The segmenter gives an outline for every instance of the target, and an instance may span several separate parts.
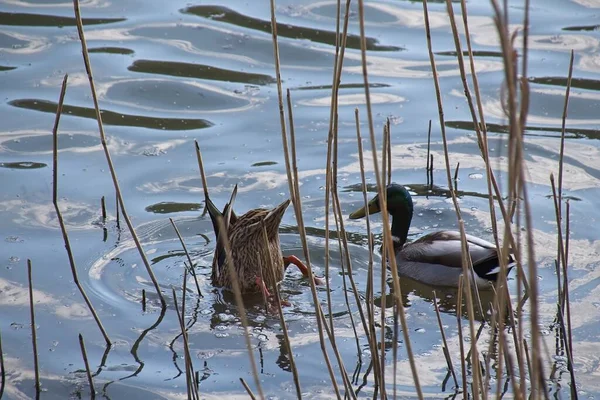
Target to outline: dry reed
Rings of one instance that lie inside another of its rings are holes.
[[[96,90],[84,32],[82,19],[79,4],[79,0],[73,0],[74,11],[78,33],[81,44],[83,59],[90,87],[101,142],[111,175],[117,198],[118,207],[120,205],[121,212],[135,243],[143,263],[160,299],[162,308],[166,308],[166,302],[160,288],[159,283],[154,273],[127,211],[125,205],[118,179],[107,143],[107,139],[105,134]]]
[[[3,396],[6,383],[6,372],[4,360],[4,355],[3,351],[2,338],[1,331],[0,333],[0,399]]]
[[[69,238],[62,214],[58,204],[58,129],[63,107],[64,99],[66,92],[68,76],[65,73],[61,88],[53,130],[53,203],[60,227],[74,282],[77,287],[105,340],[106,344],[110,347],[111,341],[100,319],[84,289],[80,282]],[[106,212],[104,205],[104,201],[102,201],[103,219],[105,219]]]
[[[369,85],[367,69],[366,54],[366,46],[364,6],[363,0],[359,0],[358,4],[359,12],[360,39],[361,45],[361,63],[365,93],[365,97],[367,112],[369,131],[371,142],[371,149],[373,157],[373,164],[377,183],[380,205],[380,210],[387,210],[383,184],[379,170],[377,158],[377,150],[372,116]],[[418,398],[422,399],[423,395],[419,380],[418,374],[409,335],[409,331],[404,308],[401,298],[401,291],[395,257],[389,257],[390,267],[392,273],[394,292],[394,296],[401,324],[408,358]],[[386,245],[388,249],[393,249],[393,244],[390,230],[389,217],[387,212],[382,213],[384,237]]]
[[[226,268],[229,275],[233,293],[234,293],[235,302],[239,312],[242,325],[251,368],[257,390],[261,399],[265,398],[258,374],[251,343],[250,334],[248,327],[248,323],[246,311],[241,292],[236,271],[231,256],[231,251],[228,233],[223,220],[220,216],[217,216],[217,221],[218,231],[221,233],[218,239],[226,254]]]
[[[290,365],[296,390],[297,398],[300,400],[302,399],[302,392],[298,373],[292,349],[286,322],[284,316],[281,301],[278,282],[274,282],[273,289],[275,302],[281,324],[284,341],[285,346],[289,356]],[[268,247],[268,236],[264,222],[261,223],[262,227],[262,235],[265,246]],[[270,253],[266,267],[270,270],[274,270],[274,265]]]
[[[96,393],[90,368],[87,354],[83,337],[80,333],[78,337],[83,360],[90,390],[90,395],[91,399],[95,399],[95,395]]]
[[[188,269],[194,280],[198,295],[201,297],[203,297],[198,281],[195,269],[191,257],[189,253],[186,245],[175,223],[171,217],[169,219],[172,225],[181,244],[187,259],[189,267],[187,269],[184,262],[184,270]]]
[[[32,264],[30,258],[27,261],[28,284],[29,292],[29,301],[30,315],[31,327],[32,343],[33,353],[35,381],[36,397],[39,397],[41,390],[39,368],[38,354],[37,343],[37,333],[35,320],[34,303],[33,289],[32,278]]]

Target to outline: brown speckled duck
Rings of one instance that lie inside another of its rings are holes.
[[[290,203],[289,199],[272,209],[253,209],[238,217],[233,211],[233,205],[237,192],[237,184],[229,201],[225,206],[222,213],[217,209],[212,201],[207,197],[207,207],[217,239],[217,243],[213,259],[211,279],[214,286],[231,288],[231,280],[227,267],[225,250],[219,239],[220,230],[217,218],[221,217],[227,230],[231,252],[231,257],[242,293],[261,291],[267,298],[271,297],[268,286],[283,279],[286,268],[291,264],[296,265],[306,277],[309,269],[295,256],[283,256],[280,245],[279,228],[283,215]],[[265,242],[262,229],[263,222],[266,230],[268,246]],[[269,265],[273,265],[273,271],[269,271]]]
[[[413,202],[410,194],[404,186],[397,184],[391,184],[386,187],[387,210],[392,218],[391,233],[393,237],[398,273],[425,284],[436,286],[457,287],[462,270],[462,251],[460,233],[456,231],[440,231],[428,234],[408,244],[407,238],[413,214]],[[491,289],[490,283],[496,282],[500,269],[498,252],[495,245],[487,241],[471,235],[466,235],[475,274],[475,280],[479,289]],[[376,195],[368,204],[369,215],[380,212],[379,199]],[[366,216],[366,211],[363,207],[350,214],[350,220]],[[509,257],[509,272],[513,265],[513,258]]]

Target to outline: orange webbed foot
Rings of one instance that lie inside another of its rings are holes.
[[[291,256],[284,256],[283,259],[286,270],[290,264],[293,264],[298,267],[298,268],[302,273],[305,277],[308,277],[309,273],[308,267],[299,259],[294,255],[289,255]],[[317,285],[323,285],[324,283],[323,279],[317,277],[313,275],[314,279],[314,283]]]

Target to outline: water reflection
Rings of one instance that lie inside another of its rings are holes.
[[[213,66],[180,62],[173,62],[153,60],[137,60],[127,69],[131,71],[191,78],[196,78],[209,80],[244,83],[259,85],[267,85],[277,82],[274,78],[268,75],[237,71],[224,69]]]
[[[154,117],[138,115],[132,115],[105,110],[101,110],[104,125],[114,125],[166,130],[190,130],[207,128],[213,125],[210,121],[203,119],[175,118]],[[9,104],[15,107],[55,114],[57,107],[57,103],[50,101],[38,99],[20,99],[10,101]],[[68,115],[92,119],[96,119],[96,114],[93,108],[82,107],[65,104],[63,107],[63,115]]]
[[[76,21],[74,17],[67,17],[54,15],[42,14],[7,12],[0,12],[0,25],[15,26],[22,26],[45,27],[51,26],[55,27],[76,26]],[[126,18],[82,18],[83,25],[95,25],[108,24],[126,21]]]
[[[270,21],[262,20],[241,14],[233,10],[223,6],[217,6],[207,5],[205,6],[195,6],[184,9],[182,12],[217,21],[236,25],[240,27],[252,29],[271,34],[271,26]],[[284,37],[294,39],[304,39],[319,43],[335,46],[336,42],[336,32],[317,29],[314,27],[303,27],[285,23],[277,22],[277,33],[279,37]],[[367,50],[376,51],[398,51],[403,49],[396,46],[387,46],[379,45],[377,40],[367,36],[366,41]],[[360,49],[360,36],[348,33],[346,48],[351,49]]]

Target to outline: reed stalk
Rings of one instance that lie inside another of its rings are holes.
[[[446,3],[452,29],[462,83],[478,140],[478,144],[485,164],[491,225],[496,247],[501,250],[502,256],[500,262],[501,269],[505,269],[509,251],[507,246],[501,247],[499,243],[494,200],[494,194],[498,200],[498,204],[505,226],[510,226],[510,219],[502,198],[500,190],[490,163],[487,136],[487,128],[481,98],[470,38],[467,9],[465,0],[461,0],[461,9],[469,58],[470,70],[472,78],[479,117],[478,121],[467,81],[461,44],[458,36],[458,32],[451,3],[447,1]],[[505,228],[505,244],[507,240],[516,256],[518,278],[524,285],[527,292],[529,289],[527,279],[522,267],[520,249],[516,244],[511,230]],[[492,187],[495,192],[492,194]]]
[[[563,111],[561,121],[561,133],[558,172],[558,180],[557,201],[554,202],[558,204],[557,215],[557,224],[562,224],[562,206],[563,184],[564,146],[565,148],[566,121],[568,113],[568,108],[570,92],[572,77],[574,57],[574,53],[572,49],[570,56],[570,58],[565,97]],[[558,242],[557,245],[557,259],[560,267],[562,262],[564,266],[564,250],[562,257],[559,248],[561,245],[562,239],[562,235],[557,238]],[[564,301],[561,305],[562,312],[564,313]]]
[[[359,163],[361,178],[361,189],[363,196],[365,211],[366,229],[367,233],[369,253],[368,270],[366,293],[368,322],[371,333],[369,342],[370,350],[375,365],[380,366],[377,348],[377,339],[374,333],[375,320],[374,301],[374,286],[373,282],[374,278],[373,270],[374,264],[373,254],[374,248],[374,240],[370,224],[370,217],[368,207],[367,187],[366,183],[365,174],[362,139],[360,129],[359,111],[357,107],[355,110],[355,120]],[[381,368],[374,368],[375,386],[383,386],[381,379]]]
[[[222,217],[217,216],[217,222],[220,234],[218,239],[225,250],[226,257],[227,273],[229,273],[232,290],[234,294],[235,302],[240,314],[240,318],[242,325],[251,368],[255,383],[260,398],[264,400],[264,395],[258,374],[251,342],[246,311],[241,292],[240,286],[231,255],[231,251],[230,244],[226,227]]]
[[[174,304],[183,341],[183,348],[185,365],[186,383],[187,393],[188,399],[194,400],[199,399],[198,386],[194,381],[195,377],[194,370],[192,362],[191,353],[189,349],[189,342],[184,320],[185,316],[185,302],[186,290],[187,272],[184,268],[182,303],[181,310],[180,312],[175,288],[172,288],[172,292]]]
[[[187,258],[189,267],[189,271],[192,276],[194,280],[198,295],[201,297],[203,297],[197,278],[193,262],[189,253],[186,245],[180,233],[180,232],[172,218],[168,218],[171,223],[181,244]],[[184,270],[185,268],[185,264],[184,262]]]
[[[99,107],[98,97],[96,92],[94,80],[85,37],[80,9],[79,0],[73,0],[74,11],[75,15],[79,38],[81,43],[83,59],[89,83],[95,111],[101,141],[114,186],[118,202],[120,206],[123,218],[125,221],[135,243],[143,263],[154,286],[161,303],[162,308],[166,308],[166,301],[160,289],[159,283],[155,276],[144,250],[126,209],[123,197],[107,143],[107,141],[102,121],[102,114]]]
[[[62,114],[64,99],[66,92],[68,76],[65,74],[62,84],[53,129],[53,203],[60,227],[74,282],[78,289],[95,321],[107,345],[111,346],[111,341],[100,319],[84,289],[80,282],[69,238],[62,214],[58,204],[58,130],[60,119]],[[104,216],[105,211],[102,212]]]
[[[37,333],[35,320],[34,303],[33,289],[32,278],[32,264],[30,258],[27,261],[28,282],[29,294],[29,302],[30,314],[31,328],[32,342],[34,366],[36,397],[39,397],[41,390],[39,368],[38,354],[37,343]]]
[[[453,365],[446,338],[445,331],[443,326],[439,309],[437,296],[435,290],[433,292],[434,297],[433,302],[439,327],[442,339],[443,345],[442,349],[447,363],[448,368],[453,378],[456,388],[460,387],[459,386],[455,371]]]
[[[550,177],[557,224],[558,251],[559,255],[556,267],[558,277],[560,269],[560,262],[563,266],[562,299],[561,298],[561,283],[559,278],[559,286],[558,314],[568,362],[567,364],[571,379],[571,398],[577,398],[577,386],[573,369],[572,346],[572,334],[570,316],[570,308],[568,284],[568,266],[563,236],[560,209],[560,196],[557,192],[553,173]],[[568,318],[568,324],[565,324],[564,317],[564,310],[566,304]]]
[[[256,397],[248,385],[243,378],[240,377],[239,379],[247,393],[252,400],[256,400]]]
[[[284,316],[281,301],[278,282],[276,282],[273,286],[274,295],[284,339],[284,344],[288,353],[295,387],[298,400],[302,400],[302,392],[300,384],[299,377],[292,349],[287,326]],[[264,221],[261,223],[262,227],[263,244],[268,247],[268,237]],[[273,261],[269,254],[267,266],[270,270],[274,270],[274,266]]]
[[[391,125],[389,117],[386,120],[387,143],[386,141],[387,146],[386,146],[385,150],[387,154],[387,185],[390,185],[392,182],[392,150],[391,152],[392,147],[391,140]]]
[[[146,312],[146,293],[145,289],[142,289],[142,311],[145,312]]]
[[[83,360],[84,362],[85,368],[90,389],[90,396],[92,400],[95,399],[95,395],[96,393],[94,384],[91,372],[85,345],[83,337],[80,333],[78,337]]]
[[[359,12],[360,37],[361,45],[361,62],[365,93],[368,122],[375,175],[376,176],[381,210],[387,210],[384,187],[382,182],[377,159],[377,151],[371,107],[369,84],[368,78],[366,56],[366,46],[364,4],[364,0],[359,0],[358,4]],[[390,257],[390,267],[392,275],[394,288],[394,296],[401,324],[408,358],[415,386],[417,397],[423,400],[423,395],[419,380],[418,374],[409,335],[409,331],[404,308],[402,302],[401,291],[395,257]],[[393,249],[393,245],[390,228],[388,213],[384,211],[382,214],[384,238],[388,249]]]
[[[105,196],[102,196],[101,199],[101,208],[102,222],[105,223],[106,221],[107,216],[105,200]],[[61,108],[61,113],[62,111],[62,106]],[[67,76],[66,74],[65,76]]]
[[[435,88],[443,147],[448,187],[451,195],[460,230],[463,261],[463,276],[468,277],[464,286],[466,294],[467,304],[467,311],[469,318],[469,325],[471,337],[471,356],[473,365],[478,365],[478,354],[474,324],[474,313],[473,292],[479,301],[479,295],[476,285],[472,287],[472,283],[475,284],[474,273],[465,231],[460,209],[452,181],[448,148],[445,127],[443,105],[437,70],[434,56],[432,48],[427,1],[423,0],[423,5],[427,43],[429,55]],[[473,378],[473,395],[478,396],[481,385],[479,369],[475,369]],[[452,7],[449,5],[449,14],[451,14]],[[481,311],[482,309],[480,301],[478,302]]]
[[[348,286],[346,280],[346,275],[351,275],[351,267],[345,268],[346,262],[344,259],[345,251],[342,242],[341,236],[346,234],[340,228],[340,218],[341,212],[339,209],[339,200],[337,205],[334,200],[333,206],[334,220],[336,228],[338,247],[340,254],[340,262],[342,278],[342,288],[348,314],[353,332],[357,351],[358,363],[362,363],[362,356],[360,346],[360,342],[352,310],[350,304],[348,293]],[[365,329],[368,329],[366,323],[363,318],[363,325]],[[364,332],[368,335],[368,331]]]
[[[459,341],[460,358],[461,360],[462,387],[463,399],[468,400],[469,396],[467,389],[467,380],[466,361],[464,346],[464,340],[462,326],[462,314],[464,286],[464,276],[459,276],[458,288],[457,293],[457,310],[456,314],[457,324],[457,329]]]
[[[4,393],[4,391],[6,383],[6,372],[4,360],[4,356],[2,343],[2,339],[1,330],[0,332],[0,399],[1,399]]]
[[[370,340],[369,328],[365,317],[359,292],[355,281],[350,253],[341,206],[337,189],[338,185],[337,176],[338,154],[338,132],[336,128],[334,135],[333,169],[332,184],[332,195],[334,215],[336,215],[336,226],[339,222],[338,237],[338,242],[341,237],[341,242],[343,246],[340,250],[341,254],[343,254],[347,269],[348,276],[363,328],[367,340]],[[353,326],[354,328],[354,322],[351,315]],[[361,357],[359,350],[359,358]],[[344,276],[344,283],[345,281],[345,274]],[[349,312],[351,316],[350,309]]]
[[[297,222],[304,254],[308,269],[308,278],[310,286],[318,329],[320,346],[329,374],[337,399],[341,399],[339,389],[327,351],[326,347],[325,336],[323,333],[324,324],[326,323],[318,297],[310,260],[310,255],[302,211],[302,203],[299,189],[295,139],[295,132],[293,128],[293,113],[290,112],[289,116],[290,120],[290,135],[293,164],[294,184],[294,189],[290,191],[295,209]],[[282,130],[282,139],[284,142],[284,149],[287,154],[287,136],[285,133],[285,128],[283,125]],[[275,30],[274,39],[274,46],[278,49],[276,32]],[[272,23],[274,23],[274,6],[272,3]],[[288,109],[292,110],[291,96],[288,105]],[[276,56],[276,69],[279,69],[279,60]],[[288,163],[285,168],[290,176]],[[328,282],[326,282],[327,288],[329,288]],[[341,364],[339,368],[344,368]]]
[[[298,223],[298,229],[308,269],[308,279],[310,283],[314,306],[317,319],[317,328],[319,332],[319,341],[321,345],[321,349],[337,399],[341,399],[338,385],[328,356],[323,333],[323,319],[321,317],[323,313],[318,298],[308,248],[308,243],[306,239],[306,231],[304,227],[304,220],[302,216],[302,206],[299,193],[296,193],[291,173],[286,130],[285,123],[285,115],[283,105],[283,91],[281,81],[281,68],[279,60],[279,45],[277,39],[277,21],[275,15],[275,0],[270,0],[271,20],[271,32],[273,40],[273,55],[275,63],[275,73],[277,81],[277,91],[279,111],[279,120],[281,127],[281,136],[288,180],[288,187],[296,215],[296,220]],[[343,364],[340,364],[340,368],[343,369]]]

